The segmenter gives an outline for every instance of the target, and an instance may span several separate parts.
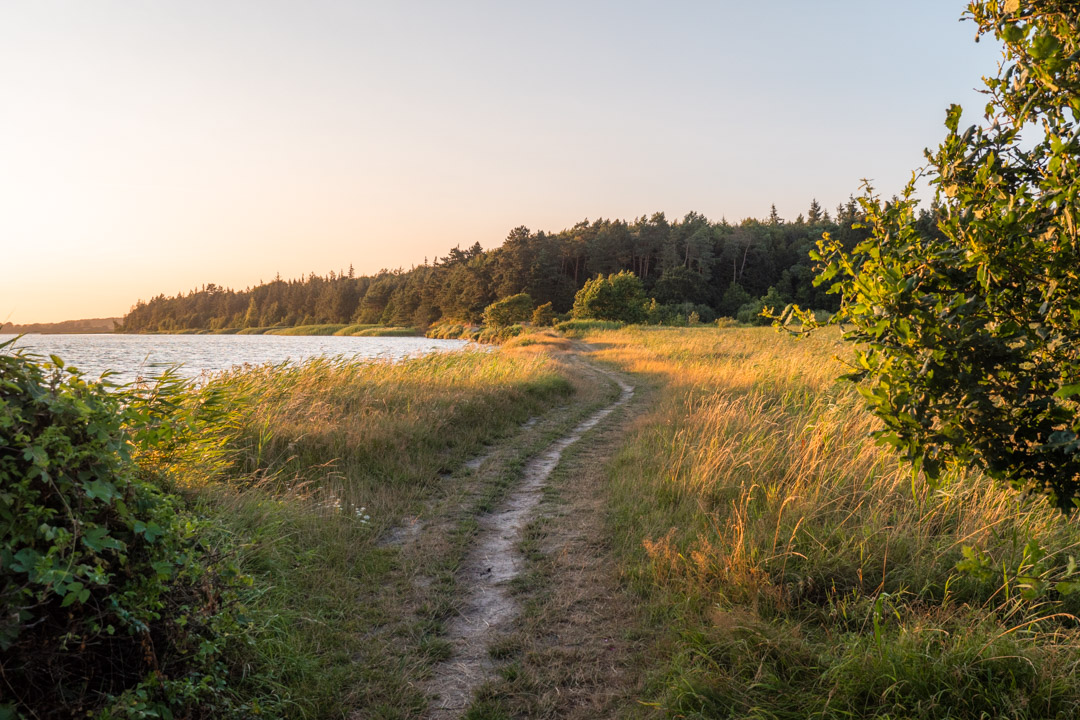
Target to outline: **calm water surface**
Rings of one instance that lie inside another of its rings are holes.
[[[56,354],[68,365],[73,365],[94,378],[107,370],[115,371],[113,381],[126,382],[158,375],[168,366],[180,364],[181,375],[194,377],[244,364],[295,362],[318,356],[335,356],[397,360],[426,353],[459,350],[469,345],[468,341],[405,337],[275,336],[269,335],[143,335],[92,334],[88,335],[24,335],[14,346],[44,356]],[[0,334],[0,344],[16,336]]]

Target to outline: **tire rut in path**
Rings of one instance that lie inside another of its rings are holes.
[[[495,666],[489,655],[490,642],[501,632],[505,631],[518,613],[518,605],[511,596],[508,582],[520,573],[525,561],[519,549],[523,531],[540,501],[546,481],[559,462],[564,451],[609,415],[632,398],[635,389],[613,374],[599,371],[614,380],[621,389],[620,397],[581,422],[568,434],[554,442],[526,464],[521,481],[498,510],[479,519],[479,531],[473,547],[464,559],[460,573],[461,585],[468,589],[459,612],[450,623],[446,635],[453,648],[451,657],[436,667],[426,689],[433,699],[428,717],[434,720],[445,720],[459,717],[468,706],[477,687],[493,676]]]

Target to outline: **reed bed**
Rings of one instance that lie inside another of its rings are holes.
[[[867,436],[877,426],[850,387],[836,383],[846,351],[834,333],[797,341],[768,329],[627,329],[589,333],[601,359],[653,379],[661,395],[655,410],[640,419],[610,471],[613,498],[612,523],[626,580],[647,604],[661,638],[651,690],[655,706],[671,717],[838,718],[889,717],[946,718],[1063,718],[1080,716],[1078,597],[1072,591],[1073,556],[1080,553],[1080,527],[1037,498],[1024,497],[960,467],[940,486],[932,489]]]

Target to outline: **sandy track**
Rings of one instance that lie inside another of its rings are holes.
[[[489,655],[489,648],[494,640],[507,630],[520,611],[507,584],[523,570],[525,560],[519,549],[524,528],[530,521],[542,497],[545,484],[567,448],[633,397],[634,388],[612,373],[600,371],[619,385],[621,393],[617,400],[597,411],[526,463],[521,480],[498,510],[481,517],[477,536],[460,569],[460,584],[468,589],[457,615],[448,624],[447,637],[453,648],[451,657],[436,667],[425,689],[433,698],[428,717],[437,720],[460,717],[471,701],[473,693],[480,684],[493,677],[495,667]]]

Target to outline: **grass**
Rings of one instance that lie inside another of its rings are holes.
[[[379,327],[377,324],[351,324],[353,325],[348,325],[336,331],[333,335],[344,336],[349,336],[361,331]]]
[[[623,323],[619,322],[596,320],[586,320],[579,319],[560,322],[555,325],[556,329],[569,337],[578,338],[584,337],[587,333],[602,330],[614,330],[622,327]]]
[[[345,324],[319,324],[315,325],[301,325],[292,327],[274,328],[268,330],[262,334],[273,335],[296,336],[323,336],[334,335],[349,326]]]
[[[660,397],[653,410],[640,418],[609,470],[612,504],[610,524],[624,581],[648,609],[656,635],[648,700],[654,712],[678,718],[992,718],[1065,718],[1080,715],[1078,597],[1054,583],[1067,575],[1080,540],[1080,528],[1037,498],[1024,498],[974,472],[957,471],[937,489],[912,479],[910,471],[866,436],[876,425],[851,388],[833,381],[843,368],[832,356],[846,352],[834,334],[821,334],[799,342],[768,329],[628,329],[588,332],[599,358],[654,383]]]
[[[377,327],[379,326],[359,330],[350,334],[353,336],[370,337],[399,337],[420,336],[424,334],[415,327]]]
[[[403,581],[396,549],[378,546],[377,539],[428,500],[441,496],[454,481],[450,473],[489,442],[513,432],[526,419],[564,401],[572,389],[564,370],[550,355],[521,351],[438,354],[396,363],[319,359],[297,366],[268,366],[230,372],[210,382],[193,401],[232,409],[203,432],[203,443],[218,456],[216,468],[187,459],[177,470],[176,485],[217,530],[208,543],[234,553],[254,583],[244,602],[255,623],[254,644],[236,662],[244,677],[235,687],[273,709],[274,716],[305,718],[342,717],[361,707],[369,718],[416,716],[425,707],[418,680],[432,663],[444,657],[447,645],[440,637],[441,619],[451,607],[441,600],[412,620],[402,616]],[[468,535],[463,530],[454,542],[462,546]],[[445,578],[452,590],[452,572]]]

